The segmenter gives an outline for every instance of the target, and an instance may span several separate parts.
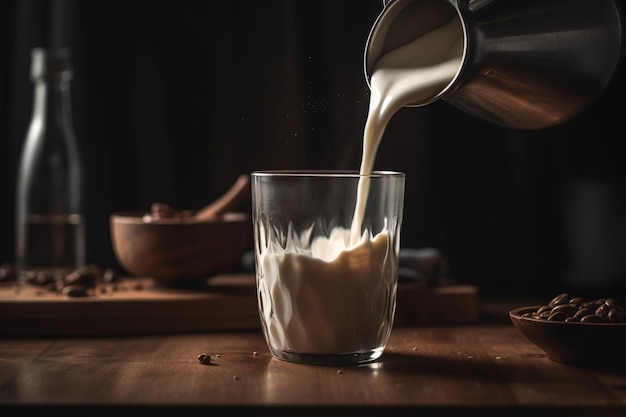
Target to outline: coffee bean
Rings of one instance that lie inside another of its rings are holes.
[[[151,205],[150,212],[153,214],[157,213],[162,214],[168,215],[174,211],[172,207],[169,204],[156,202]]]
[[[569,304],[560,304],[551,309],[551,314],[561,313],[564,317],[568,317],[572,315],[576,312],[576,308]]]
[[[568,293],[563,293],[554,297],[548,304],[548,306],[553,307],[554,307],[558,305],[569,303],[570,297]]]
[[[593,314],[583,316],[580,321],[582,323],[599,323],[607,321],[602,317],[594,314]]]
[[[197,358],[200,363],[204,365],[209,364],[211,361],[211,356],[207,354],[203,353],[199,355],[198,356]]]
[[[63,288],[63,293],[68,296],[71,297],[86,297],[88,294],[87,288],[83,285],[74,284],[72,285],[68,285]]]
[[[545,313],[543,312],[549,311],[553,308],[547,305],[545,305],[538,308],[537,313],[540,314]]]
[[[608,314],[609,308],[610,310],[609,306],[603,303],[597,308],[594,314],[597,316],[605,318]]]
[[[150,212],[145,214],[143,217],[143,222],[149,222],[156,221],[162,219],[181,219],[181,220],[190,218],[194,214],[189,210],[183,210],[175,209],[169,205],[164,203],[155,202],[151,205]]]
[[[623,315],[622,311],[618,308],[611,308],[608,313],[607,316],[610,322],[617,323],[622,322],[623,320]]]
[[[37,272],[30,274],[28,274],[26,278],[27,282],[33,285],[42,286],[46,286],[55,283],[56,279],[55,275],[51,272],[43,271],[39,271],[41,272]]]
[[[583,317],[585,316],[594,314],[594,310],[591,309],[586,307],[582,307],[575,312],[573,316],[575,319],[579,320]]]
[[[16,269],[14,264],[6,262],[0,265],[0,284],[5,283],[11,283],[16,281],[17,277]]]
[[[82,285],[88,287],[93,287],[99,279],[101,274],[99,270],[94,267],[83,267],[77,269],[65,277],[65,284],[70,285]]]
[[[567,318],[570,317],[565,313],[567,312],[551,312],[547,318],[548,321],[563,321]]]
[[[578,308],[582,305],[584,301],[583,299],[579,297],[574,297],[576,298],[572,298],[569,302],[570,305],[576,308]]]
[[[551,310],[547,310],[540,313],[539,314],[539,318],[546,319],[548,319],[549,318],[551,314]]]

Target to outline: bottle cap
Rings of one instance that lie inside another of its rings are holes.
[[[69,48],[64,47],[48,48],[37,47],[33,49],[31,55],[32,59],[31,68],[31,79],[35,80],[43,78],[57,79],[61,81],[68,81],[72,78],[71,55]]]

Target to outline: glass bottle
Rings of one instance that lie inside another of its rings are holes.
[[[36,48],[32,50],[31,79],[34,85],[34,98],[32,115],[21,156],[17,178],[16,209],[16,266],[22,279],[30,272],[48,272],[60,277],[85,264],[86,242],[85,219],[83,209],[83,175],[80,156],[74,130],[71,111],[71,91],[70,86],[73,75],[69,48]]]

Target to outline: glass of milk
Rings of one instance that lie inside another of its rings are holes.
[[[375,171],[368,175],[347,171],[258,171],[252,173],[252,200],[257,292],[261,323],[269,349],[275,358],[293,362],[312,364],[357,364],[376,360],[382,355],[392,329],[396,303],[398,259],[404,199],[405,173]]]

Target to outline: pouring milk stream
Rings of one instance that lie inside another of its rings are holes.
[[[367,175],[372,172],[378,148],[387,125],[394,114],[404,106],[412,103],[425,101],[443,89],[454,78],[460,67],[463,49],[463,33],[459,21],[454,19],[445,25],[430,32],[405,45],[382,56],[376,64],[371,79],[371,92],[369,109],[364,131],[362,160],[360,170],[360,175]],[[351,236],[351,244],[355,244],[359,238],[362,218],[367,200],[369,179],[363,176],[359,185]],[[437,44],[437,49],[431,46]]]
[[[363,137],[363,151],[357,192],[357,200],[350,230],[338,227],[331,231],[330,237],[317,238],[311,246],[310,254],[288,247],[280,254],[262,254],[261,259],[270,297],[275,302],[298,297],[302,301],[293,306],[294,311],[274,319],[281,322],[268,325],[269,338],[284,351],[318,354],[358,351],[380,345],[382,330],[374,323],[379,319],[369,320],[372,310],[382,310],[371,303],[385,303],[359,294],[377,294],[381,286],[381,268],[392,268],[391,276],[396,279],[395,266],[391,267],[388,258],[389,234],[386,228],[375,235],[361,229],[370,187],[370,174],[372,173],[377,151],[387,125],[396,111],[410,103],[429,98],[452,80],[458,71],[462,54],[463,36],[460,22],[456,19],[381,57],[371,78],[371,92],[369,110]],[[356,256],[367,256],[369,268],[350,269]],[[324,283],[336,279],[336,285],[329,286]],[[266,316],[266,322],[273,322]],[[290,277],[281,280],[280,276]]]

